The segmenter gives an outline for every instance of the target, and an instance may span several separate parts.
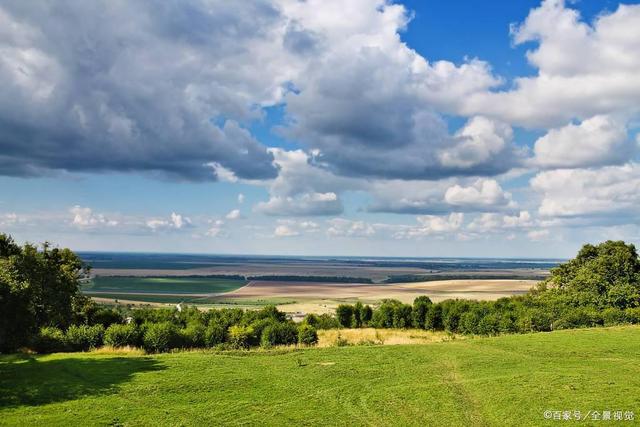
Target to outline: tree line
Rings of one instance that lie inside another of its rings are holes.
[[[342,327],[415,328],[465,334],[488,335],[548,331],[562,329],[640,323],[640,262],[635,246],[621,241],[608,241],[595,246],[590,244],[584,245],[575,258],[552,269],[550,276],[525,295],[506,297],[493,301],[450,299],[435,304],[426,296],[417,297],[412,305],[395,300],[385,300],[375,309],[360,303],[338,306],[335,316]]]
[[[71,250],[55,248],[46,243],[39,247],[29,244],[18,246],[9,235],[0,234],[0,352],[4,353],[27,347],[39,352],[66,351],[81,351],[106,345],[117,347],[130,346],[141,347],[150,352],[161,352],[176,348],[229,348],[240,349],[295,344],[312,345],[318,342],[317,329],[374,327],[379,328],[416,328],[465,334],[489,335],[546,331],[572,328],[640,323],[640,262],[635,246],[619,241],[609,241],[596,245],[585,244],[575,258],[552,269],[550,276],[525,295],[507,297],[492,301],[450,299],[435,304],[427,296],[419,296],[411,305],[395,300],[384,300],[374,307],[360,303],[338,305],[335,315],[307,315],[302,323],[296,324],[272,305],[259,310],[225,309],[201,311],[194,307],[179,308],[114,308],[97,304],[80,292],[80,282],[88,277],[87,267]]]

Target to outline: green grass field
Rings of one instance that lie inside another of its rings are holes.
[[[193,294],[213,294],[229,292],[244,286],[246,282],[242,280],[206,277],[95,277],[87,284],[83,286],[83,292],[88,295],[105,298],[162,303],[189,302],[197,303],[201,297],[189,296]]]
[[[187,352],[151,356],[96,353],[40,356],[0,356],[0,424],[7,425],[277,425],[440,425],[444,426],[555,425],[568,423],[544,419],[544,411],[591,411],[632,411],[640,418],[640,327],[615,327],[487,338],[421,345],[340,347],[317,349],[261,351],[230,353]],[[607,422],[586,420],[580,425],[601,425]],[[634,425],[629,421],[609,421],[615,425]]]

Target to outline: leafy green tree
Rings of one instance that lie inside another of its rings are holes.
[[[40,250],[35,246],[27,244],[22,247],[17,246],[11,237],[0,233],[0,351],[10,351],[27,342],[41,327],[52,326],[65,329],[74,321],[75,315],[74,309],[84,298],[80,292],[80,278],[85,276],[87,271],[81,260],[69,249],[52,248],[48,243],[44,243]]]
[[[36,335],[31,338],[31,346],[37,353],[43,353],[62,352],[68,350],[66,343],[65,335],[59,328],[53,327],[43,327]]]
[[[431,330],[441,330],[444,328],[442,318],[442,306],[439,304],[435,304],[430,307],[425,316],[424,329]]]
[[[317,344],[318,340],[318,335],[316,329],[312,326],[308,324],[302,323],[298,328],[298,343],[306,345],[313,345]]]
[[[342,327],[348,328],[352,327],[353,323],[353,318],[354,310],[353,306],[345,304],[340,304],[336,310],[336,314],[338,321]]]
[[[87,351],[91,349],[97,348],[103,345],[104,327],[101,325],[87,326],[89,325],[71,325],[65,333],[65,341],[68,347],[72,351]]]
[[[185,348],[199,348],[204,347],[205,341],[205,332],[206,334],[205,326],[201,323],[197,321],[193,321],[184,328],[178,331],[180,338],[181,346]]]
[[[140,333],[135,324],[112,324],[105,330],[104,337],[104,344],[109,346],[116,347],[136,346],[140,344]]]
[[[362,327],[363,324],[362,317],[363,304],[359,301],[353,306],[353,327],[358,328]]]
[[[246,349],[250,347],[254,339],[254,330],[249,326],[233,325],[228,330],[228,341],[231,347],[238,349]]]
[[[226,328],[221,324],[214,321],[210,321],[205,331],[205,345],[208,347],[213,347],[220,344],[224,343],[226,339]]]
[[[432,302],[429,297],[425,296],[419,296],[414,300],[412,313],[413,319],[413,325],[415,328],[424,329],[425,327],[425,321],[427,314],[429,310],[432,305]]]
[[[159,323],[155,323],[145,324],[143,339],[143,348],[150,353],[154,353],[165,352],[172,348],[177,347],[178,341],[178,332],[176,326],[169,322],[163,322]]]
[[[539,286],[537,294],[544,300],[561,299],[562,303],[578,306],[597,306],[601,308],[612,306],[624,309],[630,307],[640,306],[640,260],[635,246],[621,241],[607,241],[598,245],[585,244],[575,258],[552,269],[550,277]]]
[[[361,312],[360,316],[363,326],[368,326],[372,319],[373,311],[370,305],[364,305],[361,310]]]

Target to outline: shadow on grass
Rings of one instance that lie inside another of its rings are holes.
[[[34,406],[76,399],[85,396],[114,392],[119,385],[131,379],[135,373],[163,370],[163,366],[153,359],[145,357],[118,357],[96,358],[70,356],[63,359],[44,359],[40,357],[22,356],[13,356],[0,359],[0,408],[23,406]]]

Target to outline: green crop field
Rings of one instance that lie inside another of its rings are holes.
[[[169,294],[205,294],[229,292],[239,288],[247,284],[244,280],[208,277],[106,277],[95,277],[87,284],[83,286],[83,291],[88,294],[96,295],[99,293],[104,293],[116,295],[130,293]]]
[[[555,425],[567,422],[545,419],[545,411],[580,411],[583,417],[590,411],[610,411],[614,425],[633,425],[631,421],[614,422],[615,411],[640,413],[640,327],[615,327],[472,339],[426,345],[337,347],[320,349],[257,351],[229,353],[188,352],[156,355],[94,353],[58,354],[46,356],[0,356],[0,425],[240,425],[321,425]],[[605,421],[591,421],[591,415],[580,425],[600,425]]]

